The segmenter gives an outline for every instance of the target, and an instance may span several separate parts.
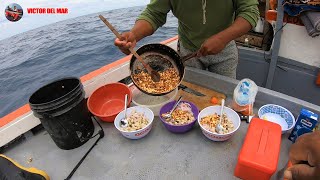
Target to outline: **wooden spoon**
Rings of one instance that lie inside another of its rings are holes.
[[[142,64],[147,70],[148,73],[150,74],[151,78],[154,82],[159,82],[160,80],[160,74],[156,71],[151,68],[148,64],[143,61],[142,57],[138,55],[136,51],[132,48],[129,48],[129,50]],[[99,17],[109,28],[116,36],[117,38],[121,39],[121,36],[115,28],[101,15],[99,15]]]

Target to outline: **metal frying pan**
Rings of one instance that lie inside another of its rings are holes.
[[[167,94],[171,92],[176,88],[178,87],[182,80],[184,76],[185,70],[184,62],[189,59],[190,59],[196,55],[195,53],[187,55],[187,56],[181,58],[177,52],[173,49],[168,46],[161,44],[148,44],[141,47],[137,50],[137,52],[152,69],[159,72],[166,70],[168,68],[174,68],[179,74],[180,81],[179,82],[176,86],[175,88],[174,88],[170,91],[157,94],[147,92],[140,88],[132,76],[140,72],[144,69],[141,63],[133,56],[132,57],[130,61],[130,69],[132,81],[139,90],[149,95],[155,96],[159,96]]]

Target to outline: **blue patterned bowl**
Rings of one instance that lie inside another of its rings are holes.
[[[293,115],[290,111],[283,107],[278,105],[272,104],[268,104],[263,106],[259,109],[258,114],[259,118],[265,120],[276,123],[280,125],[282,129],[282,133],[285,133],[289,131],[294,127],[295,123],[295,119]]]

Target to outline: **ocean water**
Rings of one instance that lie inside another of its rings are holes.
[[[113,62],[124,56],[114,45],[115,36],[97,16],[101,14],[109,20],[116,28],[119,32],[128,31],[133,26],[135,19],[145,7],[136,7],[132,8],[120,9],[110,11],[92,14],[59,22],[29,31],[0,41],[0,80],[1,84],[0,89],[0,118],[27,103],[30,95],[40,87],[56,79],[71,76],[80,77],[88,73],[105,65]],[[172,14],[168,14],[166,25],[158,29],[155,34],[142,40],[137,45],[138,48],[144,44],[159,42],[177,35],[177,20]]]

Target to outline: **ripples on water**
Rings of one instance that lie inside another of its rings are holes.
[[[1,117],[27,103],[30,95],[40,87],[56,79],[68,76],[74,76],[79,77],[112,62],[124,56],[113,44],[114,39],[114,35],[104,24],[98,17],[98,13],[67,20],[46,26],[0,41],[0,79],[1,83],[0,90],[0,117]],[[134,23],[136,18],[144,8],[142,7],[135,7],[126,9],[116,10],[100,13],[105,17],[121,32],[130,30]],[[177,34],[177,20],[169,13],[166,25],[158,30],[154,35],[145,39],[138,43],[138,47],[144,44],[149,43],[159,42],[174,36]]]

